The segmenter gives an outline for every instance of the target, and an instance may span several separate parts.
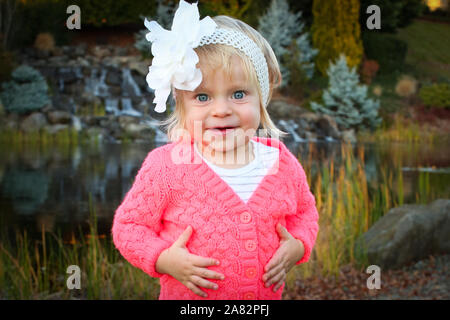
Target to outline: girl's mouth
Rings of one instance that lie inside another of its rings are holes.
[[[233,132],[236,127],[224,127],[222,128],[213,128],[209,129],[213,134],[218,135],[226,135],[232,132]]]

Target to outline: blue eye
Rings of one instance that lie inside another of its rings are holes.
[[[241,90],[239,91],[234,92],[233,97],[237,99],[243,99],[245,95],[244,91]]]
[[[198,101],[204,102],[208,100],[208,96],[205,94],[198,94],[196,97]]]

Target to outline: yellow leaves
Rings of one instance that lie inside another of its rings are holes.
[[[320,51],[316,58],[316,65],[320,72],[325,76],[330,62],[336,60],[342,52],[348,57],[348,64],[350,68],[360,65],[363,54],[363,48],[360,36],[359,13],[359,1],[355,0],[339,0],[335,2],[324,0],[315,0],[313,4],[313,12],[314,20],[312,28],[312,33],[313,47],[318,48]]]

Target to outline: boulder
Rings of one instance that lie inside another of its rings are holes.
[[[47,120],[44,114],[43,114],[39,112],[34,112],[21,121],[20,128],[21,130],[28,133],[32,132],[36,132],[40,130],[42,128],[47,125]]]
[[[51,135],[57,134],[58,133],[62,131],[65,131],[69,129],[69,125],[67,124],[52,124],[54,125],[49,125],[45,127],[45,130]]]
[[[414,262],[435,254],[446,254],[450,253],[450,199],[439,199],[428,205],[407,204],[390,210],[381,218],[365,233],[356,241],[355,248],[356,252],[361,252],[362,249],[367,250],[369,263],[388,269],[397,269],[411,262]]]
[[[57,110],[55,111],[51,111],[47,113],[47,118],[51,124],[67,124],[71,122],[72,118],[72,117],[70,113],[66,111],[61,111]]]
[[[153,141],[155,134],[154,130],[150,127],[146,125],[142,124],[141,124],[130,123],[125,126],[124,131],[126,132],[127,136],[132,138],[133,139],[138,139],[140,138],[147,139],[147,141]]]
[[[319,130],[321,134],[327,137],[331,137],[335,139],[339,139],[341,138],[341,134],[339,130],[338,131],[338,126],[335,120],[331,116],[324,114],[322,114],[318,120],[316,124],[316,125]]]
[[[290,119],[297,118],[301,115],[307,111],[303,108],[297,105],[294,105],[286,102],[282,100],[272,100],[269,104],[267,108],[267,110],[271,117],[275,118],[276,119]]]

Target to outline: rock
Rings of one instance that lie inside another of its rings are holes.
[[[83,93],[81,95],[81,101],[80,101],[83,106],[90,105],[100,105],[102,101],[99,97],[95,96],[93,93],[85,91],[83,91]]]
[[[55,134],[61,131],[67,130],[69,129],[69,125],[65,124],[53,124],[55,125],[50,125],[45,127],[45,130],[51,135]]]
[[[122,116],[117,117],[117,120],[122,128],[125,128],[128,124],[135,123],[140,120],[136,119],[135,117],[122,115]]]
[[[97,45],[92,47],[88,50],[90,54],[94,56],[95,58],[100,59],[110,56],[111,54],[110,50],[107,47],[103,46],[99,46]]]
[[[82,43],[78,45],[73,47],[73,52],[76,57],[84,57],[86,54],[87,45],[86,43]]]
[[[54,56],[49,58],[48,61],[49,64],[52,65],[61,66],[68,63],[68,57],[63,55],[57,55],[59,56]]]
[[[325,137],[331,137],[335,139],[340,139],[341,137],[341,132],[339,132],[338,127],[336,122],[331,116],[324,114],[322,114],[318,121],[316,122],[317,127]]]
[[[74,112],[74,104],[73,100],[71,96],[66,94],[56,94],[52,96],[52,102],[54,109],[69,112]]]
[[[130,123],[125,126],[124,130],[128,136],[134,139],[141,138],[146,138],[148,142],[149,141],[152,141],[155,135],[155,134],[154,130],[150,127],[146,125],[142,124],[141,124]]]
[[[267,108],[268,112],[269,112],[270,116],[276,119],[291,119],[300,117],[302,114],[306,112],[306,109],[296,105],[290,104],[282,100],[272,100],[269,104]]]
[[[71,122],[72,118],[71,114],[69,112],[63,111],[52,111],[48,113],[47,114],[47,118],[51,124],[67,124]]]
[[[133,61],[129,63],[129,66],[130,70],[136,71],[138,73],[142,76],[144,77],[147,75],[149,67],[151,64],[151,60],[147,59],[148,60],[138,61]]]
[[[53,51],[53,55],[56,56],[63,56],[64,54],[63,49],[60,47],[55,47]]]
[[[120,70],[118,70],[114,68],[108,68],[108,70],[105,81],[108,85],[111,85],[120,86],[122,82],[122,78]]]
[[[356,143],[357,141],[354,131],[354,129],[351,129],[347,130],[341,131],[341,138],[344,142],[351,143]]]
[[[114,50],[114,55],[119,56],[126,56],[128,51],[127,47],[116,47]]]
[[[21,130],[28,133],[30,132],[34,132],[38,131],[42,128],[47,125],[47,120],[44,114],[43,114],[39,112],[34,112],[28,116],[21,122],[20,127]]]
[[[310,112],[306,112],[302,114],[301,114],[299,118],[302,119],[310,124],[313,123],[317,123],[321,117],[319,114],[317,114]]]
[[[1,129],[10,130],[17,130],[19,127],[20,120],[20,116],[18,114],[14,113],[11,113],[6,116],[7,117],[1,118]]]
[[[83,122],[90,126],[101,126],[102,122],[106,121],[109,119],[108,116],[98,116],[88,115],[86,116],[82,116],[81,118]]]
[[[72,68],[59,68],[58,76],[58,80],[60,80],[64,82],[64,84],[72,83],[76,81],[77,80],[77,76],[74,69]]]
[[[86,134],[87,134],[90,140],[94,140],[98,139],[99,142],[103,141],[103,140],[107,133],[105,129],[98,127],[91,127],[86,130]]]
[[[355,249],[357,253],[366,246],[369,262],[378,266],[382,268],[393,269],[399,268],[411,262],[415,262],[435,254],[445,254],[450,253],[450,199],[439,199],[428,205],[422,205],[408,204],[390,210],[381,218],[365,233],[356,242]]]

